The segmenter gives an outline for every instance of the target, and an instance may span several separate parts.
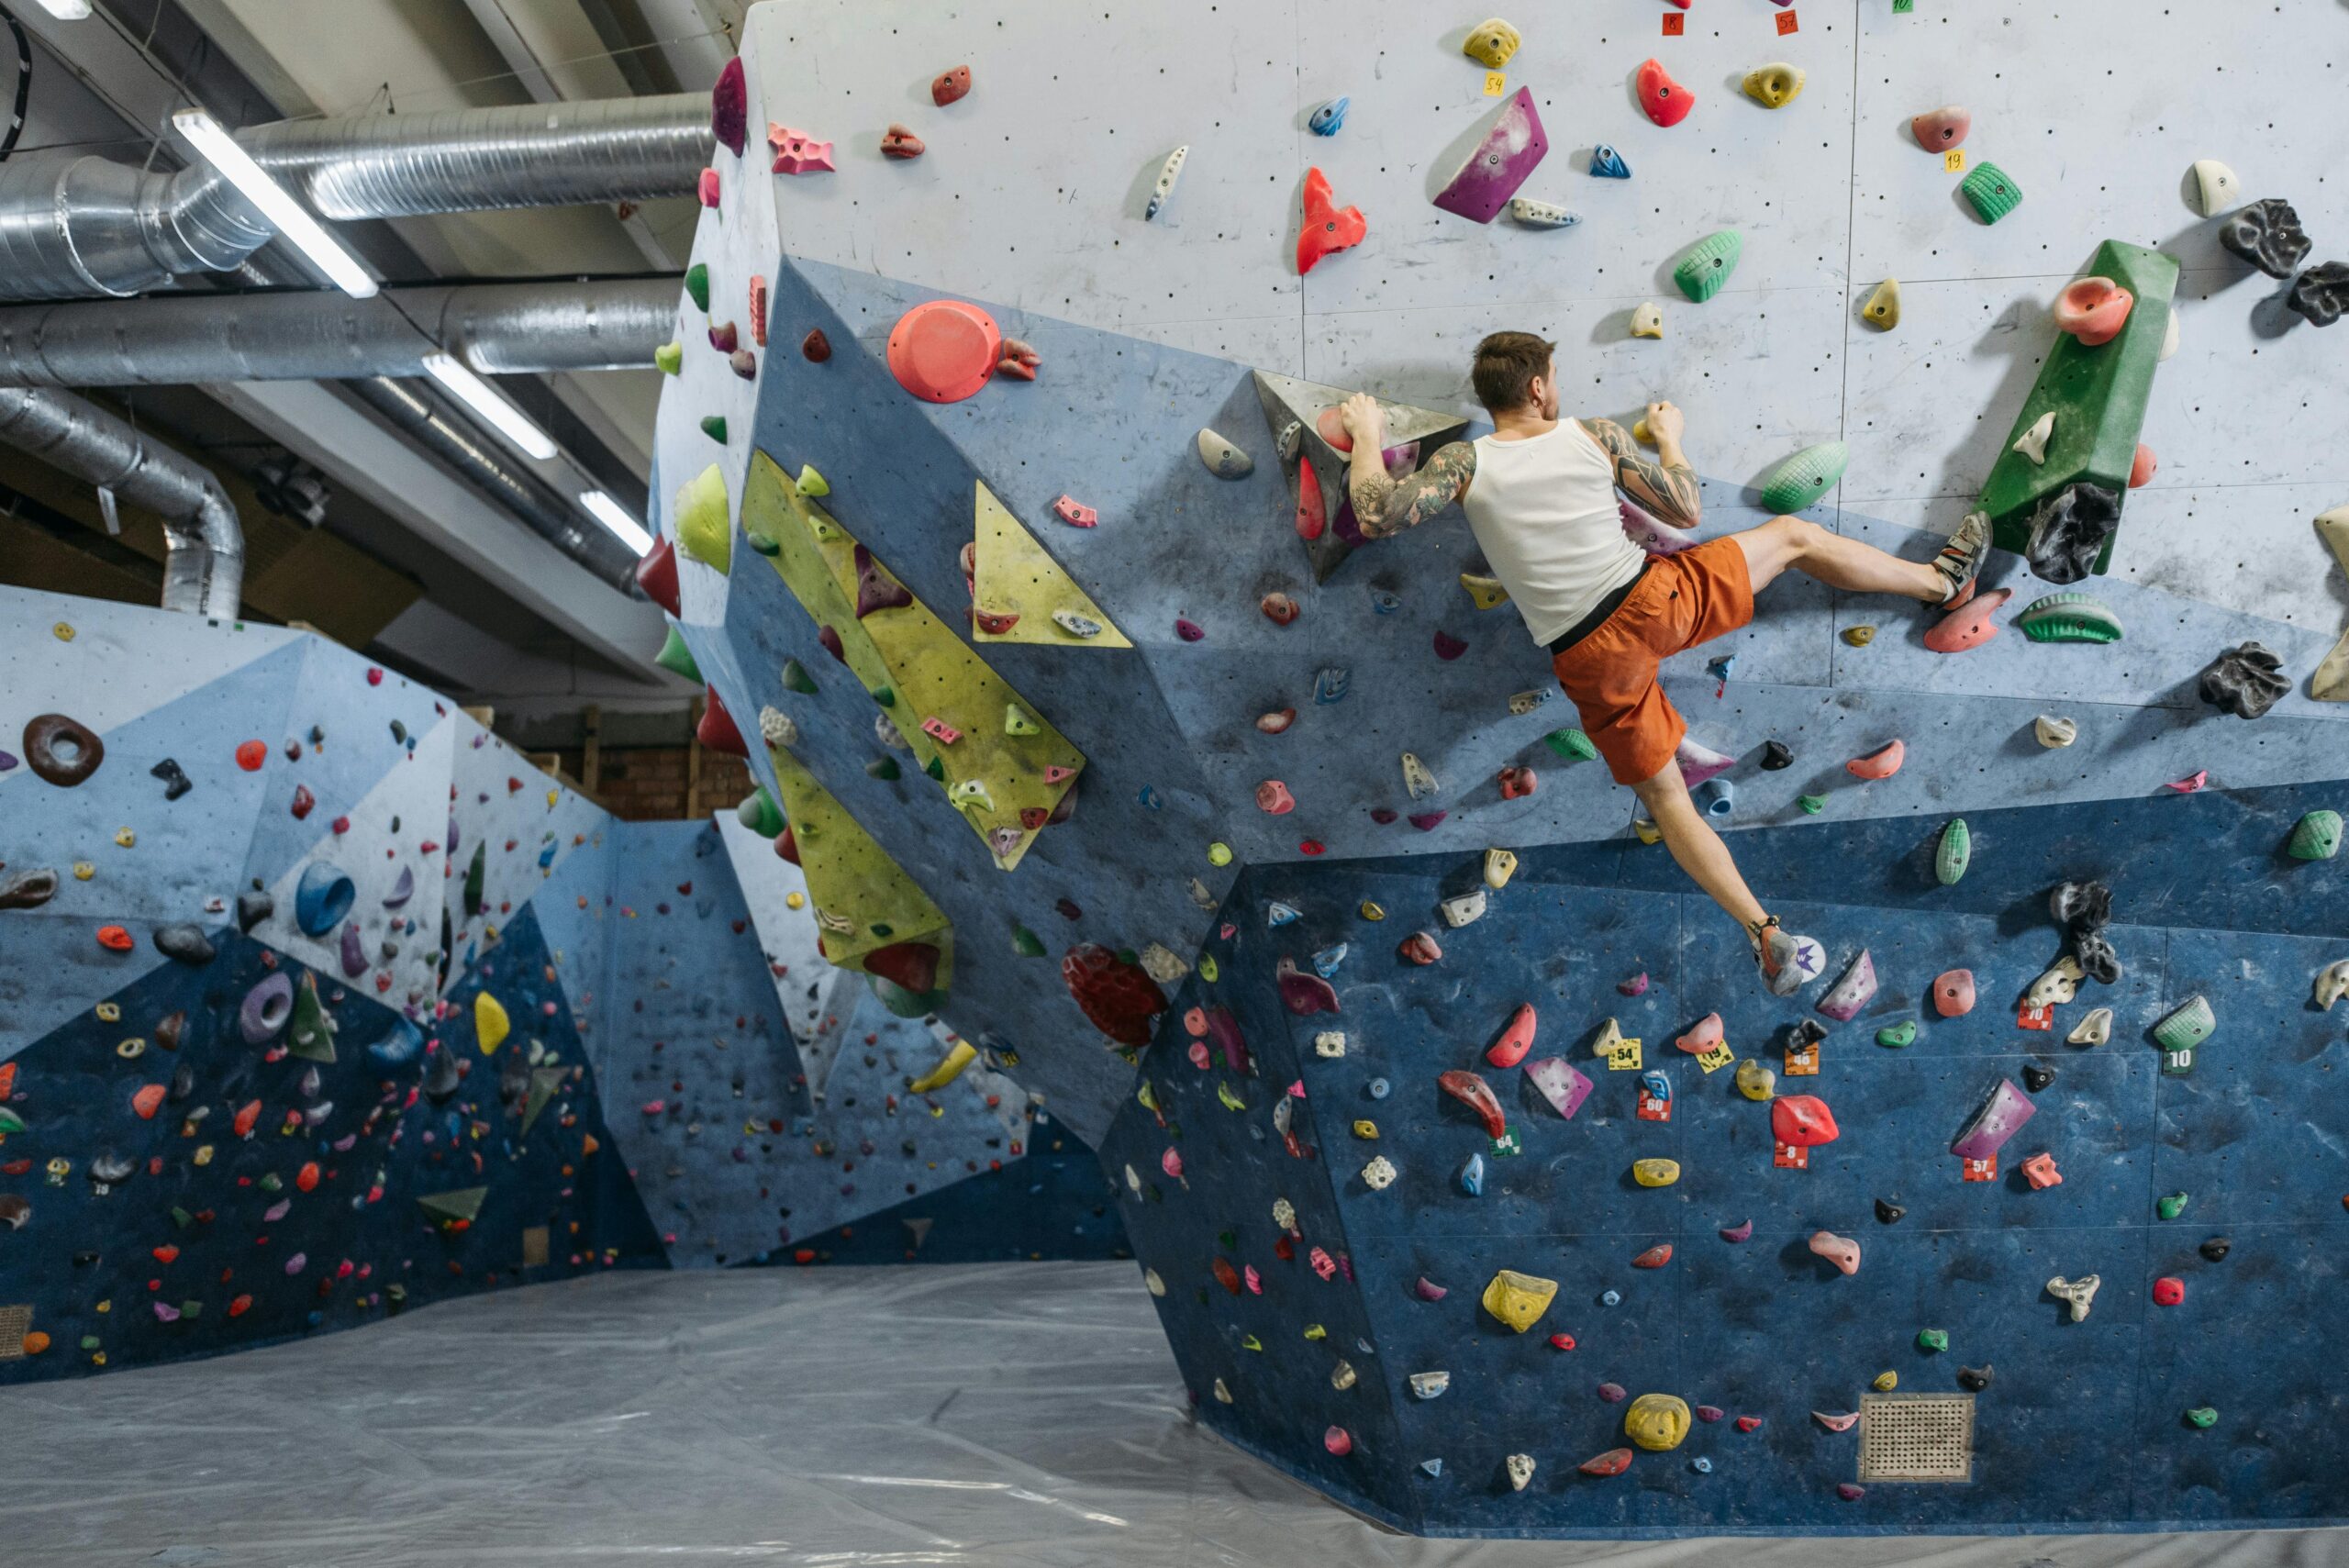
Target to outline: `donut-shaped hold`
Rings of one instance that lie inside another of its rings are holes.
[[[45,713],[28,720],[21,735],[28,766],[45,782],[59,787],[74,787],[89,779],[103,762],[106,747],[98,735],[77,721],[61,714]]]
[[[275,1037],[290,1017],[295,995],[290,976],[281,971],[271,974],[251,988],[239,1005],[238,1016],[239,1032],[246,1044],[256,1046],[265,1044]]]

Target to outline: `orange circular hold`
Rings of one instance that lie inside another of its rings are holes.
[[[22,1339],[22,1348],[25,1354],[34,1356],[43,1353],[50,1347],[51,1340],[49,1334],[38,1330],[25,1333]]]
[[[962,301],[940,298],[916,306],[903,315],[892,328],[887,343],[887,362],[894,376],[907,392],[923,400],[943,404],[972,397],[991,378],[1000,356],[1003,339],[996,323],[980,306]]]
[[[118,952],[132,951],[134,940],[127,929],[119,925],[106,925],[100,928],[95,935],[100,945],[111,951]]]
[[[250,740],[237,746],[235,758],[239,769],[248,772],[258,772],[265,765],[268,756],[268,747],[262,740]]]

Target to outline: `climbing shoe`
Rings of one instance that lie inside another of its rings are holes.
[[[1931,564],[1950,585],[1940,606],[1944,609],[1955,609],[1971,600],[1990,545],[1990,520],[1987,513],[1976,511],[1967,515]]]
[[[1766,987],[1776,995],[1791,995],[1799,989],[1807,977],[1800,961],[1802,940],[1782,930],[1776,917],[1769,917],[1749,928],[1749,937],[1753,946],[1757,966]]]

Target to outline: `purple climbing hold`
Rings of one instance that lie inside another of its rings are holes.
[[[1439,659],[1448,662],[1457,659],[1467,651],[1468,644],[1439,628],[1433,633],[1433,650]]]
[[[1431,1302],[1441,1300],[1448,1295],[1448,1288],[1438,1285],[1422,1275],[1416,1281],[1415,1291],[1420,1299]]]
[[[1663,522],[1633,502],[1619,499],[1619,514],[1624,535],[1649,555],[1672,555],[1687,550],[1699,542],[1699,537],[1694,529],[1683,529]]]
[[[2035,1104],[2009,1080],[2002,1079],[1992,1095],[1952,1147],[1953,1153],[1965,1160],[1984,1160],[1991,1156],[2037,1113]]]
[[[1876,995],[1878,984],[1871,955],[1864,948],[1842,978],[1816,1005],[1817,1012],[1839,1021],[1848,1022]]]
[[[1206,1015],[1208,1036],[1219,1049],[1229,1070],[1244,1076],[1252,1073],[1252,1060],[1236,1019],[1228,1007],[1219,1006],[1208,1010]],[[1336,1012],[1333,992],[1331,1000],[1326,1010]]]
[[[1320,1012],[1338,1013],[1340,1009],[1337,995],[1330,983],[1315,974],[1300,971],[1293,959],[1282,958],[1276,965],[1276,981],[1284,1005],[1294,1014],[1302,1017]]]
[[[413,895],[415,884],[412,869],[403,866],[393,889],[383,900],[383,906],[387,908],[398,908],[404,906]]]
[[[1530,89],[1521,87],[1505,106],[1492,127],[1432,201],[1438,207],[1481,224],[1490,224],[1547,153],[1549,144]]]
[[[269,975],[252,988],[239,1005],[238,1017],[240,1035],[247,1044],[256,1046],[266,1044],[283,1028],[292,1011],[295,992],[291,977],[282,971]]]
[[[1207,635],[1205,629],[1194,622],[1185,617],[1178,617],[1174,623],[1174,630],[1179,639],[1186,642],[1196,642],[1203,639]]]
[[[745,67],[739,55],[727,62],[713,88],[711,120],[715,139],[737,156],[741,155],[747,143],[747,87]]]
[[[1564,1059],[1553,1057],[1526,1063],[1524,1069],[1527,1077],[1564,1119],[1571,1119],[1592,1092],[1592,1080]]]
[[[1598,1385],[1596,1392],[1599,1399],[1609,1404],[1620,1403],[1628,1397],[1628,1392],[1622,1385],[1610,1382],[1606,1382]]]
[[[1421,831],[1430,831],[1446,819],[1449,812],[1442,810],[1411,814],[1408,818],[1410,825]]]
[[[1836,1489],[1839,1497],[1846,1501],[1857,1501],[1865,1496],[1865,1489],[1857,1484],[1846,1482],[1838,1484]]]
[[[1717,1423],[1724,1418],[1726,1412],[1720,1407],[1708,1405],[1699,1405],[1695,1407],[1694,1413],[1697,1420],[1706,1424]]]
[[[1738,1243],[1748,1240],[1753,1232],[1753,1221],[1749,1218],[1733,1226],[1720,1229],[1718,1234],[1724,1241]]]
[[[857,578],[856,618],[861,619],[883,610],[905,607],[913,604],[913,595],[881,569],[867,548],[860,543],[854,549],[853,559]]]
[[[340,963],[346,977],[356,978],[365,973],[368,966],[359,928],[354,922],[343,925],[340,939]]]

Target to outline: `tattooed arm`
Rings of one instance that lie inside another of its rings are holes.
[[[1475,471],[1475,447],[1467,442],[1445,444],[1420,470],[1398,482],[1386,473],[1383,459],[1384,415],[1374,398],[1359,395],[1343,405],[1343,415],[1353,444],[1349,472],[1349,492],[1358,526],[1367,538],[1386,537],[1434,517],[1464,495]]]
[[[1617,483],[1631,499],[1667,523],[1682,528],[1694,527],[1699,520],[1701,509],[1698,482],[1681,448],[1682,416],[1677,408],[1667,403],[1650,404],[1645,419],[1659,449],[1655,459],[1646,458],[1632,437],[1613,420],[1599,418],[1580,421],[1614,462]]]

